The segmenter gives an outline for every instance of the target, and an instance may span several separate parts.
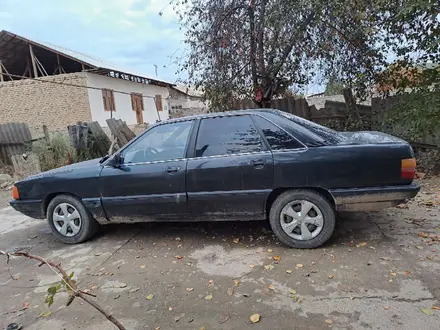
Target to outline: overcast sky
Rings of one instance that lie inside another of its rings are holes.
[[[154,65],[158,65],[158,78],[173,82],[177,79],[175,65],[170,64],[170,56],[179,54],[184,51],[183,38],[183,32],[179,30],[177,19],[171,6],[167,6],[168,0],[0,0],[0,30],[6,30],[36,41],[43,41],[58,45],[79,52],[101,58],[126,68],[153,77],[155,73]],[[163,10],[163,16],[158,15]]]

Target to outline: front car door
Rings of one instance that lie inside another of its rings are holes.
[[[187,185],[188,203],[192,217],[196,220],[230,220],[261,219],[265,218],[265,202],[273,188],[274,174],[272,154],[260,135],[254,123],[249,115],[238,115],[200,119],[199,126],[192,157],[188,160],[187,171]]]
[[[183,121],[164,124],[153,127],[121,151],[122,164],[117,168],[106,165],[102,170],[100,180],[102,196],[102,203],[108,218],[113,222],[120,222],[162,220],[183,220],[189,215],[186,195],[185,180],[185,173],[187,164],[186,155],[188,141],[194,121]]]

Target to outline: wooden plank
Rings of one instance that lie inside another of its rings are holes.
[[[22,154],[12,155],[11,158],[14,169],[14,178],[16,181],[21,180],[27,177],[41,172],[40,163],[37,155],[33,153],[29,153],[27,154]]]
[[[32,45],[30,43],[29,45],[29,50],[31,58],[32,66],[33,66],[34,76],[36,78],[38,77],[38,73],[36,64],[35,57],[33,51]]]
[[[99,154],[103,156],[107,154],[107,153],[110,148],[111,143],[110,140],[103,130],[102,128],[97,121],[93,122],[88,123],[89,131],[94,141],[94,148]]]

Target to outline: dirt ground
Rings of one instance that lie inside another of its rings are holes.
[[[0,209],[0,249],[5,250],[26,246],[32,253],[57,262],[70,272],[74,271],[80,287],[96,294],[100,303],[107,308],[129,329],[387,329],[439,329],[440,311],[431,307],[440,305],[440,242],[435,240],[440,236],[440,179],[427,179],[422,182],[423,190],[416,199],[403,206],[378,212],[343,214],[339,216],[336,230],[332,239],[324,247],[313,250],[294,250],[281,245],[272,234],[266,222],[174,224],[168,223],[108,226],[92,241],[76,246],[63,245],[54,239],[44,221],[32,220],[8,208]],[[54,305],[49,308],[44,303],[47,287],[60,279],[47,266],[40,267],[33,261],[15,258],[7,266],[5,258],[0,263],[0,283],[2,298],[0,302],[0,329],[12,322],[22,323],[24,329],[113,329],[112,325],[99,313],[77,299],[69,307],[65,307],[67,293],[57,294]],[[251,323],[249,317],[256,312],[262,316],[258,323]]]

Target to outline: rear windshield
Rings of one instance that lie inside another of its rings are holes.
[[[320,137],[326,142],[330,144],[334,144],[339,142],[343,139],[338,132],[334,130],[305,119],[301,117],[296,116],[289,113],[278,110],[276,110],[277,114],[278,114],[305,128],[309,130],[314,133]]]

